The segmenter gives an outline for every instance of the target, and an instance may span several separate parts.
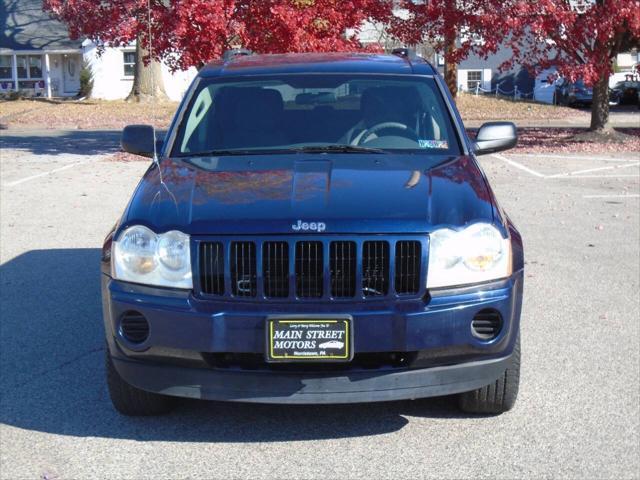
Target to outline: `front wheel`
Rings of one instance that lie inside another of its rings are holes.
[[[125,382],[115,368],[107,346],[106,351],[105,363],[108,389],[112,404],[118,412],[124,415],[131,416],[145,416],[158,415],[170,412],[173,408],[175,404],[175,398],[150,392],[145,391],[132,386]]]
[[[493,383],[478,389],[469,392],[465,392],[459,395],[459,407],[463,412],[479,414],[498,414],[503,413],[513,408],[517,398],[519,387],[521,350],[520,345],[520,335],[518,334],[511,359],[511,364],[499,378]]]

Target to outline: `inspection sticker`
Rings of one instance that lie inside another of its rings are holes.
[[[433,140],[419,139],[418,142],[420,147],[424,149],[448,149],[448,140]]]

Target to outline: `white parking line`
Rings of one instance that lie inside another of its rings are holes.
[[[498,154],[493,154],[494,157],[504,162],[524,171],[530,174],[540,178],[544,178],[546,176],[529,168],[502,155]]]
[[[640,194],[603,194],[601,195],[583,195],[583,198],[588,199],[610,198],[640,198]]]
[[[634,163],[630,164],[594,168],[556,174],[546,175],[536,171],[520,163],[510,159],[500,154],[493,154],[493,157],[506,163],[514,167],[524,171],[536,177],[544,179],[595,178],[615,178],[636,177],[640,176],[640,171],[638,174],[594,175],[584,175],[588,173],[634,167],[640,166],[640,162],[631,159]],[[542,157],[553,157],[557,158],[570,159],[571,157],[544,155],[539,155]],[[526,155],[534,158],[538,155]],[[576,156],[571,158],[578,159]]]
[[[640,166],[640,162],[626,165],[619,165],[587,169],[565,173],[550,175],[547,177],[550,178],[560,177],[567,176],[574,176],[586,173],[593,173],[593,172],[609,170],[620,169],[633,167]]]
[[[625,159],[619,158],[601,157],[579,156],[568,155],[550,154],[521,154],[515,153],[512,155],[520,157],[541,158],[553,158],[571,160],[589,160],[611,162],[636,162],[638,158],[629,158]]]
[[[594,179],[617,178],[640,178],[640,173],[636,174],[621,174],[605,175],[607,174],[601,175],[579,175],[567,176],[569,175],[561,176],[553,176],[545,177],[545,179],[557,180],[559,179],[563,180],[570,179]]]
[[[32,180],[36,179],[56,173],[73,167],[93,161],[94,159],[89,159],[77,162],[76,162],[44,172],[27,177],[17,180],[3,184],[4,187],[13,187]]]

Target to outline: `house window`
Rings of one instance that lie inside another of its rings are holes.
[[[17,58],[17,71],[19,79],[42,79],[42,57],[39,55],[19,55]]]
[[[136,60],[136,55],[134,51],[124,51],[123,54],[124,76],[128,77],[132,77],[134,76]]]
[[[0,58],[0,79],[13,79],[12,62],[12,56],[6,55],[2,55]]]
[[[482,70],[473,70],[467,72],[467,91],[475,91],[478,86],[482,86]]]
[[[42,71],[42,56],[29,56],[29,74],[30,78],[43,78]]]

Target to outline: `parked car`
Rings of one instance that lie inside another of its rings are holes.
[[[574,83],[564,79],[559,79],[556,85],[554,95],[554,104],[572,107],[581,106],[590,106],[593,100],[593,90],[591,87],[587,87],[582,80],[578,80]]]
[[[610,90],[610,104],[614,105],[631,104],[636,104],[640,105],[638,98],[640,91],[640,81],[619,81]]]
[[[158,414],[170,410],[176,397],[264,403],[338,403],[384,401],[456,394],[464,412],[499,413],[513,408],[518,392],[520,364],[520,323],[524,266],[522,237],[497,201],[475,157],[513,147],[518,139],[513,123],[499,122],[484,124],[473,141],[467,135],[456,107],[438,70],[405,49],[394,55],[348,54],[304,54],[237,56],[202,67],[181,104],[159,151],[152,126],[126,126],[121,143],[124,151],[153,158],[120,219],[107,236],[102,249],[102,284],[107,380],[111,400],[118,411],[128,415]]]

